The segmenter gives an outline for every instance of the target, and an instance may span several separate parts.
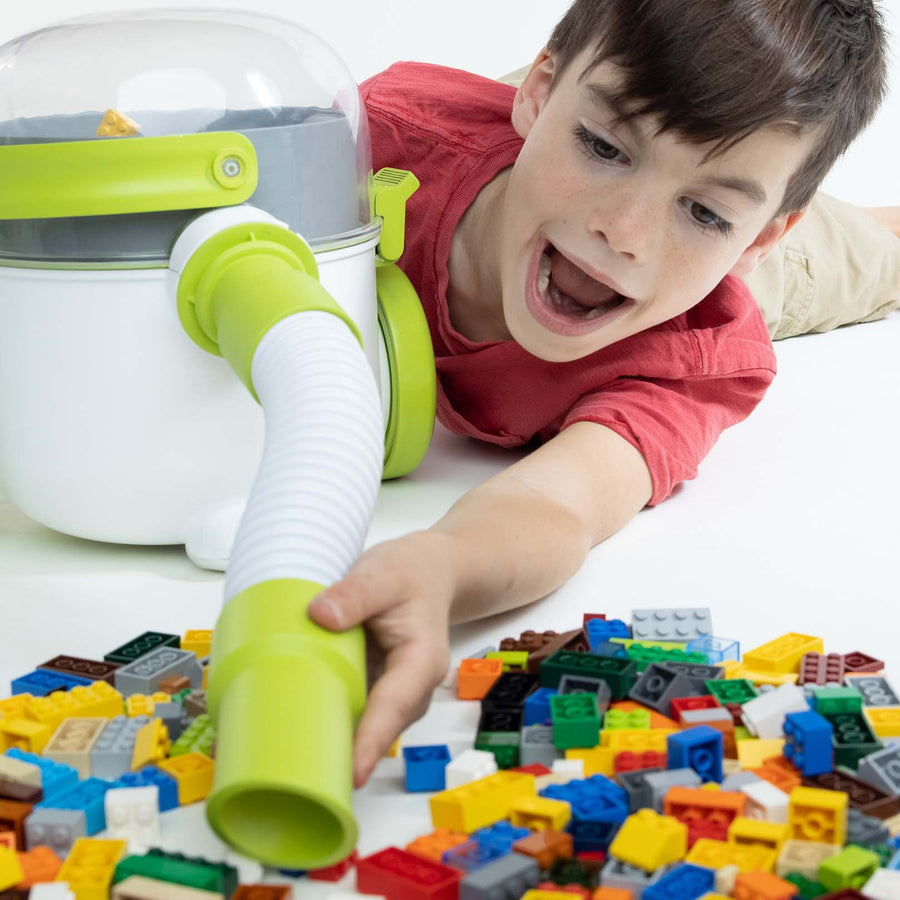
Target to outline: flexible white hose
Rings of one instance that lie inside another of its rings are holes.
[[[377,384],[364,352],[344,321],[327,312],[305,311],[286,318],[273,327],[259,343],[251,365],[251,380],[265,414],[266,434],[262,460],[236,536],[225,580],[224,602],[255,584],[274,579],[303,579],[328,586],[341,579],[361,553],[383,472],[384,426]]]

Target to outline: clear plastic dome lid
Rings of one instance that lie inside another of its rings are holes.
[[[277,216],[314,245],[353,242],[372,229],[369,196],[371,153],[365,112],[355,80],[333,49],[319,37],[295,24],[250,12],[181,9],[140,11],[77,18],[22,36],[0,48],[0,145],[123,139],[217,132],[240,132],[252,142],[258,162],[258,185],[249,202]],[[173,232],[185,222],[185,210],[129,216],[76,217],[78,236],[63,239],[64,225],[57,220],[43,229],[32,220],[27,228],[8,220],[0,223],[0,254],[62,259],[156,259],[167,255]],[[40,245],[53,232],[55,246]]]

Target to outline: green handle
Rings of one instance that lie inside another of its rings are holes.
[[[306,611],[309,603],[324,587],[310,582],[284,579],[255,585],[229,600],[214,630],[207,704],[216,726],[217,744],[215,781],[207,803],[207,816],[215,832],[238,851],[275,867],[297,869],[322,868],[344,859],[354,850],[358,831],[351,804],[353,728],[365,702],[365,643],[362,627],[334,634],[311,622]]]
[[[93,216],[232,206],[245,202],[255,192],[259,174],[255,150],[250,140],[240,133],[215,132],[181,136],[145,137],[0,146],[0,220]]]

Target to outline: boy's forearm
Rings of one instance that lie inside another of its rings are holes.
[[[592,544],[589,526],[568,508],[505,477],[501,474],[470,490],[430,530],[453,536],[455,570],[458,583],[450,613],[451,623],[467,621],[521,606],[545,596],[564,583],[581,567]]]

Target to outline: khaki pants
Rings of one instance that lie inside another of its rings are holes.
[[[744,279],[761,309],[772,337],[778,339],[806,333],[827,331],[842,325],[877,320],[900,306],[900,240],[864,212],[850,204],[820,193],[814,198],[803,217],[776,246],[772,253]],[[499,80],[518,86],[530,68],[524,67]]]

